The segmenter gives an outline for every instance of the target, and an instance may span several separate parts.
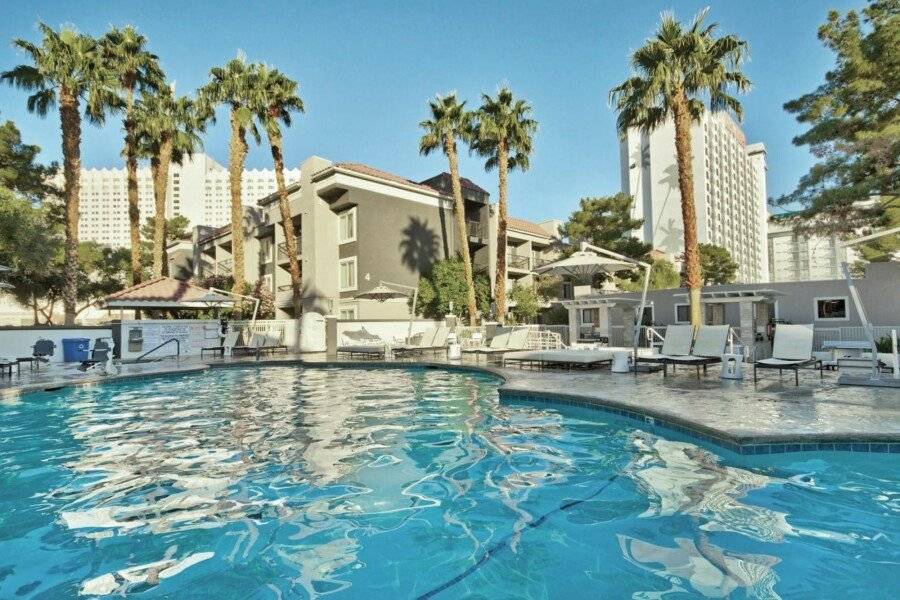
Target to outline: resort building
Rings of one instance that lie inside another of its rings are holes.
[[[357,298],[360,293],[385,282],[414,287],[435,261],[457,255],[458,243],[449,175],[445,173],[418,182],[359,163],[336,163],[314,156],[301,163],[301,179],[288,187],[292,216],[297,236],[303,286],[303,309],[350,319],[406,318],[409,310],[406,297],[382,301]],[[288,259],[276,194],[269,194],[245,210],[245,281],[252,282],[262,279],[273,294],[279,317],[294,317]],[[469,248],[475,268],[494,275],[496,251],[496,217],[487,192],[469,179],[461,179]],[[533,270],[553,256],[552,240],[555,223],[540,225],[512,218],[509,227],[510,263],[508,267],[508,282],[533,281]],[[194,276],[231,275],[233,262],[230,224],[219,228],[199,228],[195,229]]]
[[[742,131],[729,115],[723,112],[713,113],[707,111],[691,128],[692,157],[698,241],[726,247],[739,267],[737,281],[747,283],[768,281],[766,157],[764,144],[748,144]],[[635,198],[633,216],[644,220],[643,228],[633,233],[641,240],[666,253],[673,259],[683,252],[683,231],[677,163],[674,142],[674,123],[670,120],[648,134],[631,128],[620,142],[620,158],[622,190]]]
[[[852,301],[846,280],[841,278],[815,281],[799,281],[753,284],[730,284],[704,287],[700,296],[704,323],[711,325],[729,324],[737,335],[737,342],[749,348],[750,355],[759,358],[768,356],[771,351],[771,325],[775,323],[814,324],[816,335],[814,349],[818,350],[822,341],[829,339],[842,339],[842,332],[848,331],[862,340],[862,321]],[[570,339],[608,339],[612,346],[631,345],[633,311],[640,297],[637,293],[613,292],[580,296],[560,303],[569,310]],[[892,262],[867,263],[865,276],[854,280],[869,321],[883,335],[888,335],[888,329],[900,327],[900,305],[894,300],[900,287],[900,264]],[[663,329],[668,325],[689,323],[689,306],[686,288],[649,291],[643,325]]]
[[[787,281],[805,281],[838,279],[842,278],[841,263],[847,261],[852,263],[853,257],[842,245],[841,241],[836,235],[828,236],[808,235],[796,232],[794,228],[795,214],[776,215],[770,219],[768,227],[768,250],[770,281],[774,282]]]
[[[191,226],[202,225],[217,227],[230,222],[230,183],[228,170],[206,154],[196,154],[181,165],[173,164],[169,171],[166,214],[168,219],[181,214],[187,218]],[[79,238],[84,241],[93,241],[113,247],[130,247],[126,170],[121,168],[82,169],[80,181],[80,205]],[[260,198],[270,194],[275,190],[274,170],[244,170],[242,178],[242,201],[244,205],[251,205]],[[138,172],[139,204],[142,224],[156,212],[150,167],[139,167]],[[300,179],[300,170],[295,168],[285,170],[286,182],[292,183]],[[61,188],[63,184],[63,176],[60,171],[53,180]]]

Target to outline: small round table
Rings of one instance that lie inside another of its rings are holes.
[[[630,351],[613,351],[613,361],[611,367],[611,371],[617,373],[627,373],[631,371],[630,362],[629,360],[631,353]]]

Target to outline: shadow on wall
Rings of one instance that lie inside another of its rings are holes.
[[[678,170],[677,163],[669,166],[664,170],[663,177],[657,182],[666,188],[665,198],[654,220],[655,228],[653,235],[656,245],[660,247],[676,247],[683,242],[683,228],[673,219],[669,219],[663,226],[662,215],[671,201],[679,204],[676,208],[680,211],[680,190],[678,178]]]
[[[428,222],[417,217],[410,217],[408,225],[401,231],[403,236],[399,245],[402,263],[412,271],[419,274],[427,272],[438,257],[439,242],[437,234],[429,227]]]
[[[323,294],[321,290],[311,285],[310,281],[301,280],[301,294],[302,304],[304,312],[315,312],[324,315],[332,314],[333,306],[333,300]]]

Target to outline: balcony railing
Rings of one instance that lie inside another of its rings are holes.
[[[233,263],[232,259],[224,259],[216,263],[216,274],[221,275],[227,275],[232,274],[233,268]]]
[[[530,270],[530,261],[528,256],[519,255],[514,253],[507,253],[507,268],[509,269]]]
[[[487,237],[486,229],[484,225],[481,221],[470,220],[466,220],[466,229],[467,233],[470,237],[483,238]]]
[[[551,263],[554,262],[554,259],[544,258],[536,256],[532,256],[532,269],[536,269]]]
[[[286,264],[289,260],[288,253],[288,249],[287,242],[283,242],[278,245],[277,250],[278,260],[279,264]],[[296,245],[296,250],[298,258],[300,256],[302,247],[301,240],[298,236],[295,241]]]

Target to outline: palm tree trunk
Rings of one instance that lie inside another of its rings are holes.
[[[675,139],[684,234],[684,264],[685,280],[689,290],[690,318],[691,323],[695,328],[701,325],[700,295],[702,287],[702,282],[697,235],[696,212],[694,198],[694,188],[692,168],[691,133],[691,121],[688,109],[686,96],[683,91],[677,91],[674,103]]]
[[[141,282],[142,276],[140,226],[140,215],[137,168],[137,151],[135,143],[135,126],[133,118],[133,101],[134,92],[133,87],[126,87],[126,109],[124,121],[125,137],[125,146],[124,151],[126,159],[127,187],[128,210],[130,231],[132,283],[137,284]]]
[[[231,109],[231,131],[229,168],[231,195],[231,222],[233,273],[233,294],[243,294],[245,278],[244,268],[243,221],[241,190],[241,180],[248,148],[245,129],[240,123],[236,115],[236,108]]]
[[[507,189],[508,167],[508,150],[505,140],[501,140],[498,147],[499,200],[498,205],[497,250],[495,285],[495,299],[498,321],[503,325],[506,315],[506,260],[507,238]]]
[[[154,277],[168,275],[168,268],[166,252],[167,234],[166,209],[168,174],[172,154],[173,142],[170,135],[163,134],[157,156],[151,158],[151,168],[153,180],[155,205],[153,251],[153,269]]]
[[[471,258],[469,250],[468,237],[465,219],[465,207],[462,196],[459,174],[457,151],[455,141],[449,135],[445,141],[445,152],[448,158],[454,202],[454,210],[459,242],[459,250],[463,263],[467,289],[467,296],[469,319],[469,326],[475,326],[477,307]]]
[[[59,95],[59,106],[62,136],[62,148],[64,168],[65,234],[63,299],[66,326],[74,324],[78,291],[78,237],[80,178],[80,154],[81,126],[78,97],[63,87]]]
[[[282,227],[287,251],[292,291],[292,304],[295,318],[299,318],[302,312],[301,281],[301,271],[298,259],[296,238],[284,176],[284,164],[282,150],[282,140],[280,131],[276,126],[268,134],[274,165]]]

